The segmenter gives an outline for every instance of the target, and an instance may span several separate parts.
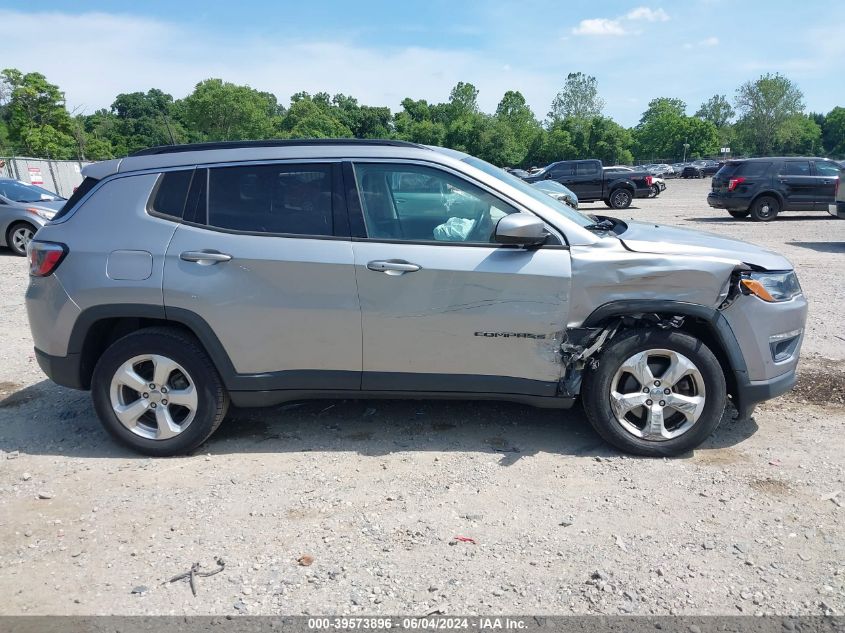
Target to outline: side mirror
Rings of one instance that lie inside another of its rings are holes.
[[[515,213],[504,216],[498,221],[494,234],[494,239],[496,243],[526,246],[535,246],[544,243],[549,235],[543,222],[533,215],[526,213]]]

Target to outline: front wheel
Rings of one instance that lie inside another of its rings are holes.
[[[33,238],[37,230],[34,226],[26,222],[19,222],[12,225],[9,229],[7,235],[7,244],[14,254],[20,256],[25,256],[27,247],[29,243]]]
[[[193,336],[175,328],[149,328],[132,333],[116,341],[103,353],[94,370],[91,391],[95,409],[106,430],[119,441],[138,452],[154,456],[169,456],[188,453],[204,442],[220,426],[228,407],[228,395],[212,362]]]
[[[609,201],[609,206],[614,209],[623,209],[627,208],[632,204],[633,196],[630,190],[623,188],[618,188],[611,193]]]
[[[651,191],[649,197],[654,198],[658,196],[661,192],[659,186],[655,184],[651,186]]]
[[[699,340],[684,333],[653,330],[636,330],[612,340],[598,359],[598,367],[585,370],[582,394],[585,411],[591,424],[603,439],[623,451],[644,456],[671,456],[686,452],[700,445],[717,428],[723,414],[727,398],[724,374],[718,361],[710,350]]]

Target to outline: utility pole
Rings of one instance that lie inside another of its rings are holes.
[[[688,142],[686,142],[683,144],[684,152],[683,156],[683,160],[682,162],[686,163],[686,155],[688,150],[690,146]]]

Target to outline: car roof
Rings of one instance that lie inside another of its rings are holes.
[[[764,157],[746,158],[728,159],[728,162],[734,163],[743,162],[755,162],[779,160],[832,160],[821,157],[805,156],[776,156],[772,157]]]

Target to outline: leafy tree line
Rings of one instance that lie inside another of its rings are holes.
[[[502,166],[544,165],[556,160],[594,157],[610,164],[659,159],[666,161],[717,155],[720,147],[730,146],[734,155],[797,154],[845,155],[845,108],[837,107],[827,114],[806,113],[801,90],[785,76],[768,74],[739,86],[732,101],[725,95],[714,95],[691,116],[683,100],[663,96],[650,101],[638,124],[629,130],[603,114],[605,102],[600,96],[596,79],[580,72],[568,74],[545,119],[541,122],[518,91],[506,91],[493,114],[480,111],[476,86],[459,81],[444,104],[406,98],[395,113],[388,108],[362,105],[352,95],[298,92],[285,107],[273,94],[216,79],[201,81],[187,97],[178,100],[158,89],[117,95],[110,108],[87,114],[68,112],[62,91],[41,74],[8,69],[0,72],[0,153],[64,159],[99,160],[122,156],[149,146],[202,141],[272,138],[393,138],[460,149]]]

